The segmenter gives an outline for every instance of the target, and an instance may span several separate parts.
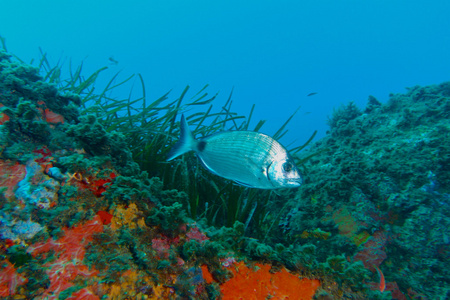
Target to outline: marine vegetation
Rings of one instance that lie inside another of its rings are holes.
[[[449,269],[450,183],[450,122],[450,82],[423,87],[416,86],[411,88],[404,94],[391,94],[388,102],[383,104],[370,95],[366,109],[360,110],[351,103],[336,110],[329,122],[330,127],[329,134],[301,154],[307,156],[308,152],[317,154],[305,163],[305,177],[309,179],[298,192],[298,197],[304,199],[288,210],[281,223],[284,241],[299,246],[314,244],[316,260],[323,261],[338,253],[343,255],[341,259],[343,265],[353,262],[360,262],[369,273],[374,289],[380,288],[380,277],[385,281],[385,294],[390,291],[392,299],[446,299],[450,297],[449,282]],[[322,262],[315,266],[310,260],[309,267],[323,269]],[[323,154],[320,150],[327,148],[329,153]]]
[[[254,207],[251,216],[242,216],[246,223],[239,222],[237,212],[244,213],[245,203],[237,202],[260,197],[256,191],[249,192],[226,182],[220,183],[210,173],[203,179],[220,203],[211,222],[230,223],[231,227],[208,226],[205,212],[193,220],[188,192],[171,188],[169,179],[180,173],[180,167],[187,169],[188,165],[184,161],[172,165],[164,162],[166,153],[178,134],[177,123],[170,125],[172,118],[155,121],[156,115],[144,120],[139,116],[128,119],[129,127],[121,126],[123,133],[113,127],[128,118],[119,114],[133,106],[106,96],[116,85],[112,81],[98,94],[94,92],[96,85],[95,80],[103,69],[85,78],[81,74],[81,66],[71,72],[69,80],[62,80],[60,67],[51,67],[44,53],[35,67],[12,58],[10,54],[0,51],[0,137],[1,141],[0,178],[1,195],[0,208],[0,297],[47,299],[114,299],[137,298],[171,299],[184,298],[209,299],[231,296],[232,291],[222,286],[232,278],[239,282],[239,269],[252,268],[264,264],[265,272],[254,272],[268,279],[290,275],[290,281],[305,283],[304,295],[308,300],[319,287],[319,281],[291,270],[272,274],[268,269],[281,270],[282,260],[272,248],[247,236],[246,227],[259,216]],[[134,159],[143,164],[156,162],[144,160],[143,151],[164,157],[157,168],[142,171]],[[220,130],[224,119],[235,124],[238,116],[228,111],[214,115],[224,118],[208,125]],[[146,136],[131,129],[141,122],[151,140],[141,140]],[[230,191],[234,193],[235,207],[226,205]],[[144,107],[148,113],[162,108],[154,103]],[[265,290],[271,295],[281,287],[279,282]],[[193,174],[203,174],[192,156]],[[167,137],[169,126],[173,126],[173,141]],[[149,145],[153,142],[163,146],[158,149]],[[271,193],[265,193],[263,200],[268,201]],[[202,119],[213,118],[211,113]],[[197,200],[206,201],[199,194]],[[199,128],[206,132],[207,125]],[[89,101],[97,103],[96,108]],[[105,108],[106,103],[114,104]],[[105,102],[97,102],[103,97]]]
[[[60,79],[61,65],[51,66],[44,53],[38,66],[47,75],[43,78],[56,85],[61,92],[78,95],[83,109],[79,117],[88,124],[72,127],[70,134],[79,137],[83,150],[94,154],[99,151],[120,159],[121,174],[136,174],[134,162],[139,164],[140,169],[152,177],[161,178],[165,189],[175,189],[188,195],[178,199],[190,217],[196,220],[205,220],[208,225],[223,226],[232,226],[237,220],[246,224],[246,234],[257,237],[261,237],[267,234],[267,218],[276,218],[270,214],[270,204],[279,197],[269,191],[257,191],[238,186],[232,182],[211,174],[202,167],[200,162],[192,153],[171,162],[166,161],[169,152],[180,136],[180,125],[177,116],[184,112],[195,137],[204,137],[225,130],[245,130],[258,131],[264,126],[265,120],[258,121],[254,127],[250,127],[255,106],[253,106],[248,116],[239,115],[231,110],[232,100],[232,93],[218,112],[214,112],[213,102],[218,95],[209,96],[206,91],[207,85],[187,100],[190,87],[186,87],[179,97],[170,100],[168,93],[153,101],[148,101],[143,78],[140,74],[135,75],[141,84],[142,96],[136,99],[129,98],[120,100],[108,96],[116,88],[130,82],[133,76],[116,83],[118,74],[112,77],[108,84],[98,94],[94,92],[96,79],[105,68],[99,69],[86,79],[81,76],[82,64],[70,75],[70,79],[65,81]],[[287,133],[287,126],[298,110],[298,108],[286,121],[272,137],[277,141]],[[298,165],[303,163],[296,155],[314,138],[315,132],[305,144],[288,149]],[[107,143],[112,140],[124,141],[121,145]],[[128,147],[131,151],[132,158],[126,153],[120,153]],[[116,139],[115,135],[120,135],[124,139]]]
[[[412,88],[405,94],[392,95],[385,105],[370,96],[367,109],[361,110],[352,104],[339,108],[330,119],[330,130],[326,137],[310,145],[312,138],[301,146],[288,148],[305,178],[301,189],[270,191],[245,188],[208,172],[192,153],[167,163],[167,155],[180,135],[180,116],[183,112],[195,136],[200,138],[224,130],[261,130],[264,120],[251,127],[254,106],[246,117],[232,111],[232,94],[217,111],[213,105],[219,101],[219,95],[207,95],[207,86],[191,96],[189,87],[173,99],[169,93],[153,101],[148,101],[142,76],[138,75],[119,80],[118,73],[101,89],[96,80],[106,71],[103,67],[85,78],[82,65],[68,71],[67,80],[62,65],[51,65],[45,54],[32,66],[0,50],[0,297],[24,299],[234,299],[239,296],[278,299],[445,299],[449,297],[448,281],[449,173],[449,142],[450,83]],[[134,81],[141,82],[142,97],[116,100],[113,91]],[[292,115],[273,137],[278,140],[285,134]]]

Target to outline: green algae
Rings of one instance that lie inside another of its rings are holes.
[[[103,118],[100,110],[81,114],[73,113],[65,125],[47,126],[49,147],[54,153],[55,163],[67,176],[77,172],[104,179],[113,171],[119,171],[114,180],[106,185],[106,191],[98,197],[74,185],[83,183],[80,176],[61,187],[57,206],[51,210],[34,212],[33,219],[47,225],[50,233],[39,235],[35,239],[57,238],[63,234],[60,228],[75,225],[92,218],[100,210],[114,210],[120,205],[136,204],[147,228],[121,228],[114,232],[105,225],[106,231],[95,235],[94,240],[88,247],[84,263],[101,271],[105,282],[116,282],[121,273],[131,269],[143,270],[159,283],[168,273],[187,274],[176,259],[179,255],[189,265],[206,263],[217,280],[223,283],[230,275],[217,259],[232,255],[285,265],[291,270],[322,279],[324,287],[338,281],[338,288],[323,291],[322,295],[330,297],[361,295],[374,299],[390,299],[391,292],[370,291],[365,282],[379,280],[375,274],[370,274],[361,261],[352,261],[355,254],[365,248],[343,235],[333,215],[343,204],[350,205],[358,229],[355,234],[366,231],[372,235],[380,229],[397,234],[402,238],[391,235],[391,241],[385,245],[388,259],[382,265],[387,281],[398,283],[402,291],[422,285],[429,269],[434,271],[437,284],[449,278],[443,263],[446,257],[445,230],[449,212],[445,208],[448,178],[448,139],[448,124],[438,121],[448,110],[448,84],[414,89],[408,94],[392,96],[392,104],[382,105],[372,97],[366,110],[360,112],[350,105],[337,113],[331,135],[320,141],[304,154],[308,180],[304,189],[274,195],[228,189],[226,181],[223,187],[214,176],[190,190],[182,191],[168,187],[168,180],[182,174],[188,183],[202,174],[192,156],[172,165],[162,167],[177,170],[161,180],[153,176],[162,170],[157,161],[150,173],[141,173],[131,158],[137,154],[125,149],[130,140],[127,132],[114,133],[121,123],[115,123],[114,114],[130,107],[119,105],[103,106],[115,112]],[[23,88],[29,97],[21,99],[8,96],[9,106],[3,110],[25,123],[37,116],[38,96]],[[20,131],[14,134],[7,131],[8,143],[3,150],[11,157],[25,162],[33,157],[22,158],[21,153],[30,153],[44,141],[35,134],[29,134],[27,142],[18,142],[24,135]],[[198,218],[200,228],[205,228],[210,241],[187,240],[182,226],[189,221],[188,215]],[[146,145],[152,148],[176,138],[178,125],[174,114],[170,114],[166,126],[172,135],[169,140],[155,134],[155,141]],[[173,239],[166,258],[159,258],[151,239],[164,239],[166,235]],[[301,239],[302,231],[317,229],[332,233],[329,239]],[[209,132],[206,120],[211,117],[210,113],[191,117],[200,134]],[[445,295],[446,289],[436,284],[419,291],[430,295]],[[49,279],[41,269],[41,279],[26,286],[30,291],[49,284]],[[204,192],[215,191],[217,206],[204,207]],[[30,257],[23,266],[30,274],[41,265]],[[249,126],[236,123],[240,118],[229,119],[230,108],[228,104],[224,116],[236,129]],[[182,279],[176,289],[189,296],[188,280]],[[421,108],[401,109],[411,97]],[[38,93],[51,98],[59,95],[50,87]],[[78,90],[87,92],[85,99],[97,99],[84,83]],[[409,153],[418,160],[404,163],[395,161]],[[215,283],[206,287],[210,295],[217,295],[219,286]],[[397,130],[390,143],[384,138],[388,128]],[[31,69],[23,68],[25,80],[36,79]],[[211,103],[205,94],[199,93],[195,103]],[[59,296],[66,297],[86,285],[77,285],[73,289],[67,290]],[[427,248],[424,258],[414,252],[420,243],[425,245],[420,250]],[[81,68],[75,71],[72,89],[80,80]],[[180,109],[188,89],[173,104]],[[66,104],[72,108],[81,97],[71,97]],[[58,84],[56,70],[46,77]],[[21,262],[20,251],[8,258]],[[85,152],[73,153],[70,147],[83,148]],[[267,237],[264,243],[248,236]],[[293,199],[287,206],[280,205],[285,198]],[[440,203],[440,213],[429,207]],[[378,132],[380,124],[387,126],[386,132]],[[423,104],[425,98],[437,101],[432,104]],[[107,148],[99,150],[92,145],[103,146],[104,141]],[[277,211],[270,217],[266,217],[268,210]],[[55,259],[51,253],[43,263]],[[424,227],[424,218],[433,220]],[[438,131],[429,128],[433,121]],[[89,85],[101,71],[89,79]],[[149,122],[142,113],[141,122]],[[385,116],[394,112],[399,117]],[[226,201],[235,201],[225,208]],[[425,229],[417,234],[417,227]],[[218,223],[229,226],[218,228]],[[361,145],[357,152],[351,150]],[[18,115],[19,103],[22,113]]]
[[[179,123],[176,119],[180,112],[205,107],[205,111],[197,112],[186,116],[196,135],[205,136],[226,128],[241,130],[248,130],[254,106],[251,111],[248,118],[231,111],[231,94],[226,103],[219,112],[213,112],[212,104],[218,95],[209,96],[204,87],[188,99],[190,88],[186,87],[179,97],[171,100],[168,93],[149,103],[142,76],[138,74],[142,87],[142,97],[135,99],[113,99],[106,97],[103,91],[97,99],[90,95],[91,106],[87,106],[88,101],[83,101],[86,108],[83,113],[95,115],[96,120],[91,116],[82,126],[77,128],[71,126],[70,133],[83,142],[83,148],[90,152],[95,151],[103,152],[113,150],[115,146],[110,144],[103,138],[110,133],[121,132],[132,152],[133,160],[139,163],[140,169],[148,173],[150,177],[158,176],[167,190],[174,189],[185,192],[189,200],[180,202],[191,218],[195,219],[206,218],[209,224],[230,226],[238,220],[251,226],[250,234],[261,235],[260,225],[268,211],[267,203],[269,199],[266,193],[247,192],[244,187],[237,187],[228,181],[211,174],[202,168],[199,162],[191,153],[180,159],[169,163],[165,162],[168,152],[179,136]],[[280,138],[287,133],[286,126],[295,114],[294,112],[277,132],[275,138]],[[114,77],[105,90],[111,91],[115,86],[128,82],[129,78],[117,85],[113,85]],[[101,123],[106,133],[100,130],[96,122]],[[259,121],[255,128],[259,130],[264,123]],[[111,153],[112,158],[120,157],[121,153]],[[304,145],[293,149],[295,153],[303,149]],[[123,149],[124,145],[119,145],[118,150]],[[255,205],[256,201],[263,204]],[[123,168],[118,170],[123,173]]]
[[[387,299],[396,293],[426,295],[430,298],[447,297],[448,289],[444,288],[447,275],[446,262],[438,252],[448,253],[443,246],[447,237],[442,234],[448,226],[450,215],[448,208],[449,183],[448,160],[450,147],[448,119],[449,105],[448,82],[437,85],[410,88],[406,94],[392,94],[385,105],[370,95],[367,107],[362,111],[350,104],[335,111],[329,122],[330,133],[302,154],[319,153],[305,163],[305,177],[310,178],[299,191],[298,198],[303,200],[290,208],[280,223],[286,242],[304,245],[311,243],[317,245],[315,259],[319,264],[311,264],[313,270],[320,266],[324,269],[323,274],[336,271],[327,265],[327,259],[343,252],[352,262],[358,256],[368,269],[372,260],[374,265],[381,264],[387,282],[398,283],[398,288],[382,294],[351,282],[364,274],[357,265],[347,278],[334,274],[343,286],[355,286],[354,291],[362,291],[372,299]],[[300,236],[304,230],[315,230],[316,228],[333,233],[329,239],[322,241],[303,240]],[[357,240],[357,234],[369,233],[373,236],[359,245],[353,243]],[[373,238],[379,230],[389,236],[387,243]],[[351,216],[337,213],[344,207],[351,208]],[[364,248],[379,242],[379,247],[363,252]],[[431,272],[435,279],[431,284],[425,274]],[[350,232],[343,236],[344,229]],[[372,280],[376,282],[377,278],[371,275]],[[321,149],[329,149],[325,154]]]
[[[118,203],[127,203],[127,204],[135,202],[142,201],[142,199],[146,199],[146,203],[151,202],[157,203],[159,200],[153,195],[157,195],[161,193],[151,193],[154,191],[155,181],[158,181],[158,179],[149,179],[146,173],[143,172],[135,176],[124,176],[120,175],[116,177],[114,181],[110,184],[108,190],[103,194],[107,199],[112,202],[114,201]],[[146,211],[151,208],[146,207]]]
[[[145,86],[142,85],[143,94],[142,98],[118,100],[106,97],[107,93],[129,81],[131,77],[119,83],[115,83],[117,73],[98,96],[93,91],[93,85],[104,68],[99,69],[86,79],[81,76],[82,65],[71,74],[71,78],[65,81],[58,79],[61,73],[61,66],[57,65],[53,67],[49,64],[46,56],[43,52],[38,68],[31,68],[27,72],[28,76],[36,75],[38,69],[46,72],[44,79],[50,82],[46,85],[37,85],[38,98],[45,98],[48,106],[55,112],[62,112],[63,116],[71,115],[69,122],[63,126],[64,135],[57,136],[58,146],[67,146],[75,143],[77,149],[81,149],[90,155],[99,157],[106,155],[111,159],[116,169],[123,175],[127,175],[139,173],[133,160],[138,162],[142,170],[147,171],[150,176],[159,176],[163,181],[166,188],[186,191],[189,201],[182,201],[183,205],[192,218],[206,217],[210,224],[231,226],[237,219],[249,224],[253,215],[257,220],[260,215],[266,215],[267,205],[254,206],[259,197],[267,204],[267,196],[253,194],[247,205],[242,205],[246,197],[246,190],[205,172],[193,157],[168,164],[164,163],[168,150],[178,137],[179,125],[176,119],[178,112],[193,107],[210,105],[205,113],[196,113],[188,117],[189,121],[195,128],[195,134],[207,135],[223,128],[227,123],[236,129],[248,129],[254,106],[251,111],[248,120],[241,123],[236,122],[246,118],[231,111],[231,95],[220,113],[212,113],[211,104],[217,95],[210,96],[205,92],[206,86],[194,95],[191,100],[184,104],[190,87],[187,87],[177,99],[168,102],[167,94],[148,104]],[[276,133],[279,138],[286,133],[286,127],[294,113]],[[85,108],[82,114],[72,112],[68,109],[78,104]],[[143,103],[139,112],[134,106],[138,103]],[[258,122],[255,129],[259,130],[264,122]],[[66,104],[61,107],[55,107],[54,102]],[[251,224],[254,229],[259,229],[258,225]],[[127,150],[130,146],[133,159]],[[54,145],[57,141],[50,141],[50,145]],[[70,170],[75,170],[76,162]],[[261,217],[257,223],[262,223]],[[29,108],[26,112],[33,112]],[[251,217],[247,217],[252,210]],[[48,133],[42,136],[49,137]],[[142,83],[143,78],[139,75]],[[142,138],[144,132],[146,137]]]
[[[35,240],[60,239],[71,233],[61,228],[79,226],[86,220],[92,219],[99,210],[116,210],[121,205],[129,205],[136,201],[140,216],[149,216],[147,224],[141,222],[138,228],[119,228],[106,234],[100,233],[95,236],[93,242],[89,245],[83,262],[89,266],[103,272],[102,277],[106,282],[117,282],[119,274],[131,268],[142,270],[154,278],[155,283],[163,281],[167,274],[182,273],[183,268],[178,259],[177,244],[164,236],[171,235],[174,239],[183,234],[182,227],[173,232],[174,226],[181,227],[189,220],[185,217],[185,211],[180,202],[187,202],[186,194],[173,189],[165,190],[161,181],[155,178],[149,179],[146,173],[141,173],[131,159],[131,155],[123,141],[124,135],[105,131],[96,116],[80,115],[75,118],[66,118],[66,123],[58,125],[48,124],[41,120],[47,131],[44,138],[29,130],[36,118],[42,118],[39,108],[44,109],[48,108],[45,98],[57,97],[54,88],[44,89],[18,89],[8,95],[6,106],[2,111],[9,113],[10,120],[6,122],[7,143],[2,153],[9,153],[11,159],[23,159],[23,163],[36,160],[43,164],[51,163],[59,168],[62,175],[58,179],[62,185],[59,190],[57,199],[48,210],[24,210],[25,217],[29,217],[30,211],[32,219],[47,226],[47,231],[37,236]],[[33,68],[20,68],[13,65],[16,77],[9,77],[11,84],[41,85]],[[216,255],[224,249],[219,242],[206,242],[199,249],[198,260],[217,260]],[[23,266],[28,272],[57,259],[57,251],[51,250],[33,259]],[[33,274],[43,274],[27,285],[31,292],[50,285],[56,278],[47,276],[42,270]],[[58,292],[59,298],[65,298],[92,282],[88,279],[88,283]],[[175,244],[167,250],[156,245],[158,240]],[[11,253],[9,259],[19,262],[21,256]],[[37,172],[42,179],[47,179],[48,175],[44,170]],[[81,84],[78,92],[88,89],[85,84]],[[92,99],[93,94],[89,92],[84,99]],[[98,192],[98,187],[105,188],[105,193]],[[47,77],[59,84],[55,76]],[[42,144],[47,144],[46,151],[42,150]],[[24,152],[29,154],[28,158],[20,154]],[[113,172],[119,174],[110,178]],[[18,199],[11,198],[11,204]],[[167,254],[167,258],[158,257]],[[214,289],[210,289],[210,293],[214,293]],[[73,88],[75,83],[68,87]]]
[[[351,102],[345,106],[342,105],[342,106],[337,109],[334,109],[331,118],[329,117],[327,122],[330,127],[330,128],[333,133],[333,130],[337,130],[342,127],[349,123],[349,122],[362,114],[358,107],[352,102]],[[347,134],[350,132],[342,132],[342,134]]]
[[[164,233],[168,234],[170,236],[175,236],[179,234],[179,227],[187,221],[186,214],[181,203],[176,202],[169,206],[159,205],[155,207],[152,211],[151,215],[147,218],[146,222],[151,225],[155,226],[156,225],[161,227]]]
[[[17,267],[20,267],[27,264],[28,263],[32,260],[32,258],[30,254],[26,252],[26,250],[23,246],[15,245],[8,249],[7,254],[8,260]]]
[[[36,101],[44,100],[47,108],[64,116],[66,122],[60,126],[60,130],[54,130],[45,122],[26,124],[26,128],[34,129],[28,131],[38,143],[40,139],[48,145],[50,149],[75,147],[80,152],[87,152],[70,157],[60,156],[61,166],[65,170],[74,173],[79,169],[90,169],[86,164],[93,163],[94,169],[109,159],[120,175],[128,176],[139,173],[137,161],[141,170],[146,171],[150,177],[159,176],[167,189],[183,191],[189,196],[179,201],[192,219],[206,218],[209,224],[231,226],[237,220],[245,223],[249,235],[260,236],[267,235],[266,218],[270,216],[269,203],[274,199],[269,193],[250,191],[242,187],[237,187],[228,181],[213,175],[203,169],[195,158],[191,155],[171,163],[165,163],[167,153],[179,134],[179,123],[175,120],[180,111],[200,107],[209,107],[205,112],[200,112],[187,116],[195,134],[204,136],[226,128],[248,130],[254,107],[247,118],[231,111],[231,94],[220,112],[213,112],[212,103],[218,95],[209,96],[206,91],[207,85],[188,100],[189,86],[184,90],[178,98],[169,101],[169,93],[151,102],[148,101],[142,76],[138,74],[142,87],[142,97],[135,99],[114,99],[107,96],[114,89],[130,81],[133,75],[117,84],[118,74],[114,75],[104,89],[98,94],[94,93],[94,86],[97,78],[106,68],[101,68],[86,78],[82,76],[82,64],[70,73],[70,79],[61,80],[61,65],[51,66],[45,53],[41,51],[42,55],[37,68],[22,66],[17,63],[10,63],[11,74],[20,76],[11,76],[11,85],[20,80],[24,77],[35,82],[32,89],[25,91],[30,103],[28,107],[20,106],[30,119],[39,112],[34,108]],[[294,113],[286,121],[277,132],[275,137],[280,138],[288,132],[286,128]],[[305,145],[291,149],[296,153],[312,140],[312,137]],[[6,153],[11,153],[16,144],[6,147]],[[254,130],[259,130],[265,122],[260,120]],[[77,110],[80,105],[84,108],[81,113]],[[11,137],[11,140],[17,140],[21,137]],[[11,102],[12,107],[18,104]],[[45,75],[40,76],[39,71]],[[139,104],[143,105],[137,110]]]

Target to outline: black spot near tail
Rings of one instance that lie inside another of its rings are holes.
[[[204,141],[199,141],[197,145],[198,151],[201,152],[205,149],[206,146],[206,142]]]

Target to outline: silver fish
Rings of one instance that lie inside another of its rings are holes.
[[[299,187],[302,183],[302,178],[298,169],[286,149],[278,142],[269,136],[261,133],[249,131],[227,131],[221,132],[196,140],[191,132],[183,114],[181,120],[181,133],[180,140],[173,146],[168,155],[167,162],[189,151],[195,151],[205,168],[217,175],[234,181],[239,184],[247,187],[263,189],[294,188]]]

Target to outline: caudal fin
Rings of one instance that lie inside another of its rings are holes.
[[[167,157],[167,161],[170,161],[179,156],[194,149],[195,143],[196,141],[192,133],[189,128],[184,116],[183,114],[181,117],[181,122],[180,132],[181,132],[179,141],[172,147]]]

